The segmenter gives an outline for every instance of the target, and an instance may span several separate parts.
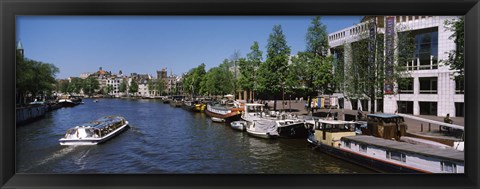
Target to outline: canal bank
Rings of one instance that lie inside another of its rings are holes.
[[[24,124],[30,123],[39,119],[44,118],[48,108],[47,109],[47,105],[29,105],[31,106],[24,107],[20,107],[16,108],[16,122],[17,126],[26,125]]]

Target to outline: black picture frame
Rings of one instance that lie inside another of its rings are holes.
[[[188,0],[163,0],[159,1],[141,0],[110,0],[106,1],[82,0],[0,0],[0,55],[1,59],[0,73],[0,188],[7,188],[162,188],[300,188],[405,188],[479,188],[479,146],[478,142],[479,130],[479,82],[480,24],[480,3],[476,0],[368,0],[359,2],[355,0],[233,0],[206,0],[202,1]],[[465,174],[423,174],[419,175],[403,174],[331,174],[309,175],[269,174],[264,175],[252,174],[231,175],[227,174],[65,174],[15,174],[15,30],[15,17],[19,15],[465,15],[465,62],[465,101],[466,159]]]

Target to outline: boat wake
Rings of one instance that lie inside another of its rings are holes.
[[[88,155],[90,151],[90,149],[88,149],[88,150],[84,152],[81,154],[79,155],[81,156],[75,159],[75,164],[79,166],[79,170],[81,170],[85,169],[86,164],[87,160],[86,162],[85,159]]]
[[[78,147],[76,146],[68,146],[65,148],[63,148],[57,151],[51,155],[46,158],[42,160],[38,161],[39,162],[32,165],[32,166],[25,170],[29,170],[35,167],[36,167],[49,163],[50,161],[58,159],[64,157],[75,150]],[[27,172],[29,171],[24,171]]]

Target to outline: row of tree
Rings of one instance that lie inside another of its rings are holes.
[[[266,99],[275,99],[274,109],[276,109],[276,100],[285,93],[313,97],[319,94],[331,94],[335,92],[343,92],[346,98],[355,99],[369,99],[371,103],[370,112],[374,111],[375,100],[382,99],[384,95],[386,82],[395,82],[400,89],[404,87],[410,74],[406,69],[406,62],[411,62],[415,58],[415,34],[405,27],[397,25],[394,37],[385,39],[385,34],[377,32],[377,23],[373,20],[365,22],[367,26],[372,26],[369,31],[359,35],[360,40],[352,43],[346,43],[340,48],[333,49],[334,53],[329,53],[328,37],[325,25],[321,23],[321,16],[313,18],[306,34],[306,49],[302,52],[298,52],[296,56],[290,56],[290,48],[287,44],[286,38],[280,25],[273,26],[272,32],[268,37],[266,60],[262,60],[262,51],[260,51],[258,42],[254,41],[246,57],[238,58],[238,53],[233,54],[235,58],[227,59],[217,67],[212,68],[206,72],[204,64],[192,69],[185,75],[184,86],[187,92],[193,95],[223,95],[229,93],[234,93],[239,89],[251,92]],[[463,79],[463,17],[457,20],[447,22],[447,29],[454,31],[453,38],[457,46],[456,50],[450,52],[449,59],[442,62],[449,65],[452,70],[456,70],[456,79]],[[393,40],[388,43],[393,54],[385,56],[385,40]],[[385,74],[386,69],[392,70],[392,74]],[[344,54],[348,54],[348,59],[344,61]],[[229,71],[233,64],[234,69],[233,73]],[[308,103],[309,109],[311,104],[311,97]]]
[[[267,42],[267,47],[266,60],[263,62],[263,53],[259,48],[259,43],[254,41],[246,57],[240,57],[236,51],[231,59],[226,59],[217,67],[213,67],[206,72],[204,64],[190,70],[184,77],[183,83],[185,91],[193,95],[223,95],[236,92],[240,89],[248,92],[252,92],[255,96],[261,96],[267,99],[274,99],[274,109],[276,109],[276,103],[277,99],[287,93],[292,94],[296,94],[300,93],[309,96],[316,96],[318,91],[324,93],[328,93],[332,92],[335,85],[335,80],[333,80],[333,57],[327,54],[328,46],[328,40],[326,30],[326,26],[320,22],[321,17],[316,17],[312,19],[312,24],[308,29],[306,37],[307,45],[305,52],[299,52],[297,56],[293,57],[290,56],[291,50],[282,29],[281,25],[274,25]]]

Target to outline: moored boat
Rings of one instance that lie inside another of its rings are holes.
[[[193,101],[187,100],[188,101],[184,101],[183,108],[189,111],[196,112],[203,112],[205,109],[205,104],[202,103],[197,100]]]
[[[279,133],[278,133],[276,120],[266,118],[267,115],[265,114],[263,109],[265,105],[263,104],[250,104],[246,103],[244,107],[244,112],[241,117],[246,123],[246,129],[247,133],[253,136],[262,138],[266,138],[270,139],[279,137]]]
[[[243,108],[239,107],[238,105],[232,106],[222,105],[218,104],[212,105],[214,104],[207,104],[205,110],[204,110],[207,115],[213,118],[216,118],[225,120],[225,122],[230,122],[239,120],[241,115],[241,112],[243,112]]]
[[[68,129],[64,137],[58,140],[61,145],[95,145],[104,142],[109,139],[117,135],[127,128],[129,122],[124,118],[120,116],[105,116],[94,121],[87,123]]]
[[[245,131],[246,129],[247,122],[245,121],[234,121],[230,123],[231,127],[232,128],[236,130]]]
[[[174,107],[181,107],[183,105],[184,97],[185,96],[177,95],[175,96],[173,96],[171,102],[170,100],[170,105]]]
[[[211,119],[213,122],[224,123],[225,121],[225,119],[215,117],[211,117]]]
[[[83,103],[81,98],[77,97],[71,97],[67,98],[62,98],[58,100],[58,103],[62,105],[62,107],[72,107]]]
[[[399,173],[464,173],[464,153],[451,149],[434,148],[423,144],[412,144],[395,140],[397,134],[401,134],[402,130],[397,118],[392,116],[381,115],[387,117],[395,123],[395,128],[390,129],[381,127],[374,129],[370,128],[371,133],[377,135],[357,135],[355,131],[355,123],[338,120],[327,120],[323,119],[315,120],[313,125],[309,122],[311,133],[306,140],[322,152],[339,158],[380,172]]]
[[[279,134],[280,137],[289,138],[306,138],[308,137],[308,133],[306,125],[304,120],[298,119],[291,115],[287,115],[289,116],[287,118],[283,117],[281,117],[281,119],[276,121],[277,123],[277,130]]]

